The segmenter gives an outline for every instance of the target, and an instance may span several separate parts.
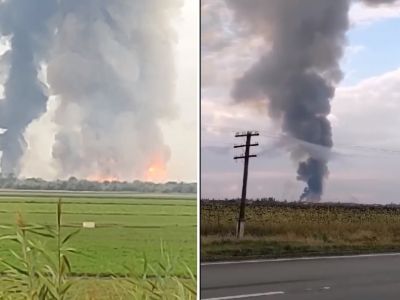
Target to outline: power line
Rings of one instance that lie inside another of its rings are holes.
[[[391,148],[383,147],[376,147],[357,144],[350,144],[337,142],[339,143],[334,143],[333,148],[325,147],[317,144],[309,143],[310,144],[326,148],[328,150],[334,150],[338,148],[342,148],[355,150],[359,150],[365,152],[371,153],[372,152],[376,152],[393,155],[400,155],[400,149]],[[270,139],[276,139],[278,140],[289,136],[275,134],[265,131],[258,131],[260,134],[260,136]],[[204,146],[201,148],[220,148],[221,150],[224,148],[229,149],[227,148],[231,148],[227,142],[226,144],[217,146]],[[300,140],[298,141],[308,143],[308,142]],[[232,130],[228,130],[233,132],[233,127]]]

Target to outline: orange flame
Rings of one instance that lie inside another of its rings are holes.
[[[102,174],[94,174],[87,177],[87,180],[92,181],[100,182],[109,181],[119,181],[119,178],[115,176]]]
[[[139,174],[140,179],[143,180],[153,182],[162,182],[166,180],[167,176],[166,164],[163,159],[159,157],[155,157],[147,166],[143,172],[141,176]],[[108,167],[103,170],[97,170],[85,178],[90,181],[102,182],[107,181],[111,182],[113,181],[130,180],[127,178],[122,178],[109,170],[115,170],[114,160],[110,159],[103,159],[103,165]],[[132,173],[131,180],[135,179],[139,179],[138,174]]]
[[[166,178],[166,169],[164,164],[160,163],[154,163],[150,165],[145,175],[145,180],[147,181],[160,182],[165,180]]]

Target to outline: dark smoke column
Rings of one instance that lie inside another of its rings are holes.
[[[26,147],[23,134],[27,126],[35,119],[45,112],[46,108],[47,96],[43,85],[38,79],[38,71],[43,58],[50,32],[47,22],[55,10],[56,0],[12,0],[0,2],[0,36],[10,36],[11,49],[1,57],[1,63],[7,65],[9,71],[5,85],[5,97],[0,102],[0,127],[7,130],[0,138],[0,149],[3,153],[1,163],[1,169],[3,173],[19,173],[19,161]]]
[[[350,2],[345,0],[263,0],[243,1],[239,0],[228,0],[227,3],[234,9],[237,19],[257,34],[262,34],[270,47],[262,58],[236,82],[233,92],[234,99],[238,101],[267,100],[269,113],[273,119],[281,123],[282,131],[286,134],[300,140],[330,148],[333,146],[330,122],[327,117],[330,112],[330,100],[334,97],[335,86],[342,77],[339,61],[342,56],[345,42],[345,34],[349,26],[348,13]],[[327,161],[314,157],[305,149],[296,148],[291,150],[291,156],[299,162],[297,174],[297,179],[306,182],[307,186],[301,196],[301,200],[312,201],[319,201],[323,192],[323,182],[328,173]]]

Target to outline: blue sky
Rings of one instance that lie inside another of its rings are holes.
[[[341,85],[353,85],[361,80],[381,74],[392,70],[396,68],[400,67],[400,43],[397,41],[400,36],[400,18],[394,18],[379,21],[372,24],[368,24],[354,27],[347,33],[349,46],[354,47],[355,51],[342,65],[344,72],[349,76],[342,81]]]

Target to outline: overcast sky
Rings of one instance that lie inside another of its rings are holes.
[[[325,186],[324,201],[348,201],[364,203],[400,203],[400,116],[400,45],[396,38],[400,33],[400,4],[389,7],[370,8],[358,3],[353,5],[350,12],[351,28],[347,34],[348,43],[341,63],[345,76],[337,89],[332,104],[332,112],[329,118],[332,122],[334,147],[332,157],[328,164],[330,174]],[[235,131],[252,130],[259,130],[261,136],[257,139],[261,146],[253,152],[260,156],[250,161],[248,197],[272,196],[280,199],[297,200],[305,184],[296,180],[296,163],[290,160],[288,152],[280,146],[280,130],[269,118],[265,108],[233,103],[230,94],[234,79],[241,76],[265,50],[266,45],[261,37],[240,35],[241,29],[222,0],[206,0],[202,7],[202,98],[201,102],[202,124],[202,148],[201,181],[202,197],[217,198],[239,197],[241,192],[242,172],[243,167],[242,162],[234,163],[232,145],[241,141],[234,138]]]
[[[198,62],[198,37],[199,11],[197,1],[189,0],[184,0],[180,16],[173,23],[176,29],[177,37],[175,56],[177,74],[176,87],[176,96],[177,110],[174,118],[165,121],[161,124],[166,145],[170,146],[171,156],[167,164],[166,175],[161,180],[196,181],[197,173],[197,154],[198,146],[196,134],[197,130]],[[40,177],[53,180],[57,175],[52,155],[56,126],[52,121],[57,105],[57,101],[51,97],[48,103],[47,112],[38,119],[31,123],[24,134],[28,147],[22,159],[21,177]],[[6,70],[0,70],[0,99],[3,92],[3,85],[5,78]],[[0,44],[0,56],[7,48],[7,39],[1,39]],[[46,81],[45,69],[41,80]]]

